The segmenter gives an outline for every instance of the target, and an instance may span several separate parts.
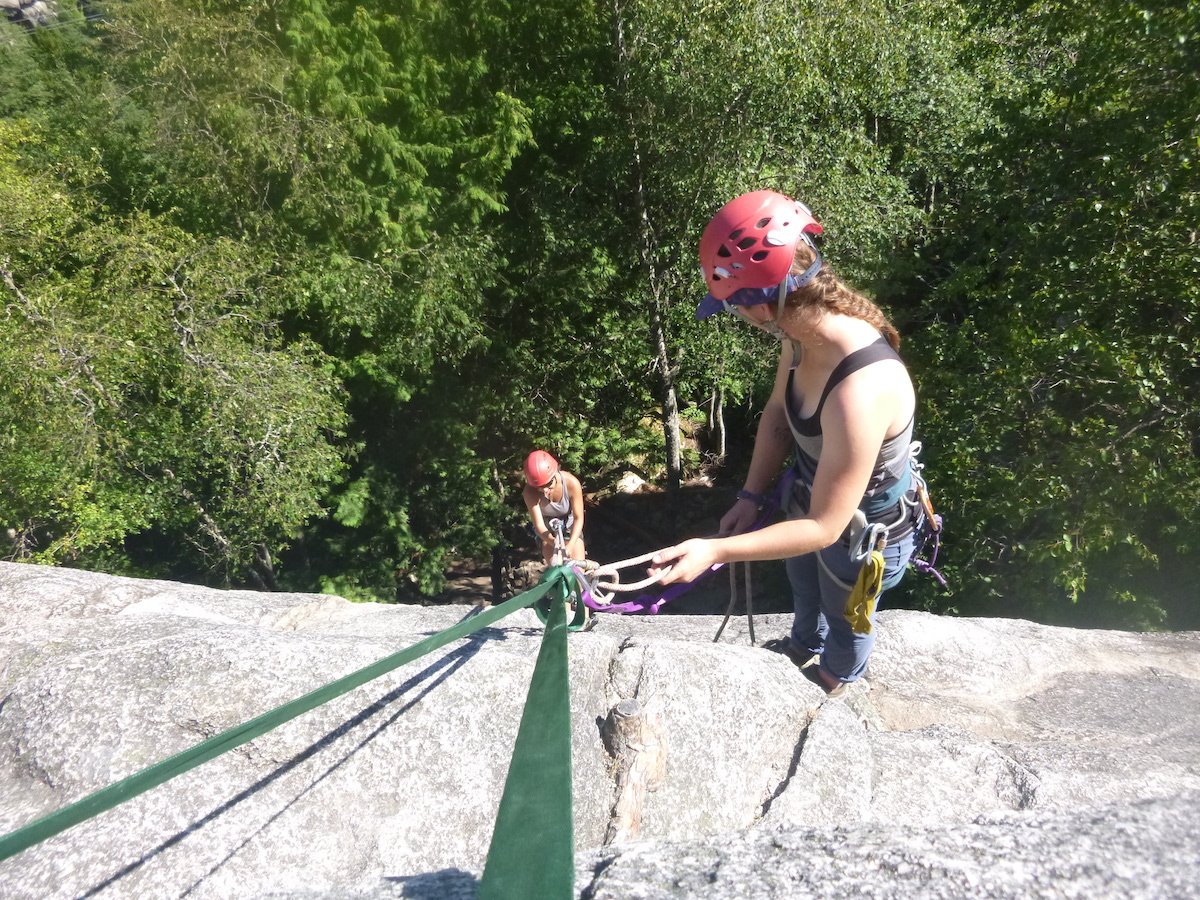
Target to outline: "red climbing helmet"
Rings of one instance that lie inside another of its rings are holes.
[[[524,471],[527,484],[534,487],[543,487],[548,484],[558,471],[558,463],[549,453],[543,450],[535,450],[529,454],[524,463]]]
[[[789,275],[799,241],[809,241],[808,234],[821,234],[823,229],[805,205],[774,191],[760,190],[741,195],[723,206],[704,229],[699,246],[700,264],[709,292],[697,309],[696,316],[700,320],[722,310],[726,301],[739,304],[732,296],[744,288],[756,289],[756,303],[774,299],[774,294],[763,289],[774,289]]]

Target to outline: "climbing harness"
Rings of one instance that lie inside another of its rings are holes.
[[[543,574],[539,582],[552,581],[562,576],[577,584],[578,599],[572,604],[574,615],[567,627],[569,631],[588,630],[594,622],[590,620],[588,608],[583,599],[590,587],[584,572],[587,564],[566,558],[562,519],[552,519],[550,527],[555,539],[550,565]],[[548,608],[546,600],[534,605],[534,610],[543,624],[547,624]]]
[[[853,586],[834,574],[820,552],[815,555],[824,574],[840,587],[849,592],[843,612],[856,634],[871,634],[872,619],[880,596],[886,566],[883,554],[892,531],[901,527],[915,515],[918,523],[914,531],[914,551],[908,563],[916,571],[933,576],[945,589],[947,581],[935,567],[943,520],[934,511],[922,472],[924,465],[917,460],[923,447],[919,441],[911,443],[909,456],[913,487],[899,499],[897,515],[893,521],[869,523],[861,509],[856,510],[847,531],[848,554],[852,561],[861,565]]]
[[[922,473],[925,465],[917,461],[923,445],[919,442],[913,442],[910,457],[917,501],[921,507],[922,516],[920,524],[914,537],[915,549],[909,563],[917,573],[927,574],[934,578],[943,589],[948,589],[947,580],[936,567],[937,559],[943,527],[943,517],[935,512],[926,481]]]

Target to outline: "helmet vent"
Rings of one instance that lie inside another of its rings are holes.
[[[821,226],[803,205],[773,190],[757,190],[740,195],[721,207],[704,228],[698,247],[698,259],[710,293],[696,314],[701,319],[719,310],[715,304],[725,301],[739,289],[765,290],[773,299],[780,283],[786,279],[795,259],[797,244],[808,239],[807,232],[820,234]]]

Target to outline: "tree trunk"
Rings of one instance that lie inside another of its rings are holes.
[[[717,384],[710,400],[708,420],[708,430],[710,435],[712,451],[718,460],[723,460],[727,453],[727,435],[724,418],[723,399],[723,388]]]
[[[665,325],[666,293],[656,259],[656,239],[654,227],[650,220],[637,125],[626,104],[625,112],[632,152],[632,173],[639,234],[638,254],[648,282],[652,303],[650,338],[654,348],[654,360],[659,379],[659,399],[662,406],[661,420],[664,429],[665,459],[668,491],[675,493],[681,484],[682,461],[678,406],[675,381],[677,370],[671,363]],[[629,51],[626,42],[623,4],[618,0],[612,0],[614,35],[618,66],[618,84],[623,98],[628,92]]]
[[[269,549],[265,543],[258,543],[255,548],[255,559],[251,567],[252,577],[261,584],[263,590],[276,591],[280,590],[275,573],[272,556]]]
[[[664,443],[668,490],[675,491],[681,484],[682,460],[678,405],[674,379],[675,371],[670,362],[665,333],[662,324],[662,318],[657,305],[651,321],[652,337],[656,350],[656,366],[659,376],[659,397],[661,405],[661,420],[664,431]]]

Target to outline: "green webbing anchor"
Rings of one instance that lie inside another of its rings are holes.
[[[566,603],[573,593],[575,598],[574,618],[567,626],[568,631],[578,631],[583,629],[587,622],[588,610],[578,589],[579,575],[572,565],[561,565],[547,568],[539,580],[539,585],[558,581],[562,586],[564,597],[561,602]],[[547,624],[549,607],[560,601],[551,599],[549,594],[545,594],[532,606],[542,624]]]
[[[568,682],[566,606],[576,577],[565,567],[557,567],[543,576],[557,587],[547,605],[545,630],[524,708],[484,870],[477,895],[480,900],[569,900],[574,897],[574,852],[571,771],[571,729]]]
[[[564,597],[568,590],[565,580],[549,581],[400,651],[204,741],[104,788],[0,838],[0,862],[73,826],[102,813],[257,737],[292,719],[453,641],[483,628],[517,610],[535,603],[556,586]]]

